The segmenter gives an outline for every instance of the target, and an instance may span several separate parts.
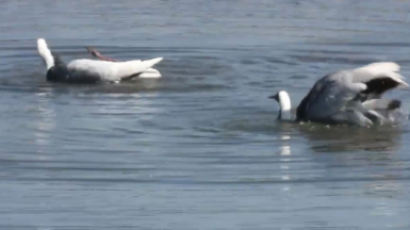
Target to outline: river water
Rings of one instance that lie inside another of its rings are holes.
[[[288,90],[296,106],[317,79],[328,73],[344,68],[352,68],[376,61],[395,61],[401,65],[403,75],[410,76],[410,4],[407,0],[371,1],[312,0],[202,1],[175,0],[107,1],[80,0],[76,1],[16,1],[0,1],[0,147],[0,229],[250,229],[410,229],[410,223],[410,128],[407,121],[396,127],[357,128],[340,126],[334,127],[312,124],[281,123],[276,121],[278,106],[267,97],[281,89]],[[39,36],[46,38],[50,46],[66,60],[88,56],[84,47],[92,45],[108,56],[121,60],[162,56],[164,60],[157,67],[164,76],[158,80],[140,80],[118,84],[78,85],[52,84],[45,81],[45,67],[36,52],[36,40]],[[409,111],[410,90],[401,90],[386,95],[403,100],[403,110]]]

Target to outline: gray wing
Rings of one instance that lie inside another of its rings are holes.
[[[343,71],[328,75],[319,80],[313,87],[297,108],[297,116],[298,120],[315,121],[330,123],[334,123],[343,120],[345,116],[349,116],[349,114],[344,114],[350,109],[348,108],[353,107],[359,102],[355,99],[359,93],[365,89],[365,85],[361,83],[354,83],[351,81],[352,73],[348,71]]]
[[[330,123],[352,123],[366,126],[373,124],[374,114],[381,115],[377,111],[363,105],[368,100],[380,98],[383,93],[388,90],[401,85],[407,86],[401,75],[397,73],[399,66],[394,63],[375,63],[359,68],[350,70],[346,70],[325,76],[316,83],[308,94],[302,101],[297,109],[297,119],[305,121],[316,121]],[[387,105],[383,110],[390,109]]]

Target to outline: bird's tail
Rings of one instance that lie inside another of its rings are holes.
[[[37,49],[39,54],[42,58],[46,65],[47,71],[55,65],[55,61],[54,57],[51,52],[47,45],[46,41],[42,38],[38,38],[37,41]]]
[[[153,68],[150,68],[144,71],[140,74],[138,76],[139,78],[143,78],[145,79],[147,78],[152,79],[157,78],[161,78],[162,75],[161,74],[158,70]]]
[[[163,57],[157,57],[159,58],[155,58],[143,61],[139,60],[128,61],[124,62],[117,62],[118,65],[117,70],[117,74],[122,78],[128,77],[132,75],[136,75],[142,73],[146,71],[158,63],[162,61]]]
[[[375,99],[368,100],[362,103],[363,108],[365,109],[365,116],[374,122],[379,124],[392,123],[400,122],[405,114],[400,110],[401,104],[400,100],[379,98]]]

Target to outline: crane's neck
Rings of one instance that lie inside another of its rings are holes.
[[[280,107],[280,110],[278,118],[281,120],[291,120],[291,101],[289,95],[286,91],[280,91],[278,94],[279,103]]]
[[[42,58],[46,65],[47,70],[51,69],[55,64],[55,61],[53,56],[46,43],[45,39],[41,38],[40,37],[37,41],[37,49],[39,54]]]

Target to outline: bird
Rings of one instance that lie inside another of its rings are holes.
[[[69,62],[67,64],[63,62],[59,56],[51,51],[50,50],[44,38],[37,38],[37,50],[46,65],[47,72],[46,77],[47,81],[54,82],[79,83],[114,82],[112,83],[117,83],[121,81],[136,77],[144,77],[159,78],[161,75],[158,70],[151,68],[156,64],[162,61],[163,57],[160,57],[142,61],[137,59],[136,60],[122,61],[98,60],[82,58],[84,59],[76,59]]]
[[[92,47],[86,47],[87,52],[97,59],[106,61],[117,62],[118,60],[102,55],[96,48]],[[145,69],[142,73],[138,74],[138,78],[159,78],[161,77],[161,73],[156,69],[152,68]]]
[[[401,101],[396,99],[389,99],[381,97],[385,92],[397,88],[407,88],[408,84],[405,81],[403,76],[399,73],[400,67],[397,63],[391,62],[375,62],[367,65],[352,69],[341,70],[327,75],[319,79],[313,86],[309,92],[302,100],[296,109],[296,118],[292,117],[291,108],[291,100],[289,95],[284,89],[269,97],[275,99],[279,104],[280,108],[278,119],[283,120],[295,120],[301,122],[316,122],[330,124],[347,124],[368,127],[375,125],[393,124],[398,122],[402,116],[400,109],[401,105]]]

